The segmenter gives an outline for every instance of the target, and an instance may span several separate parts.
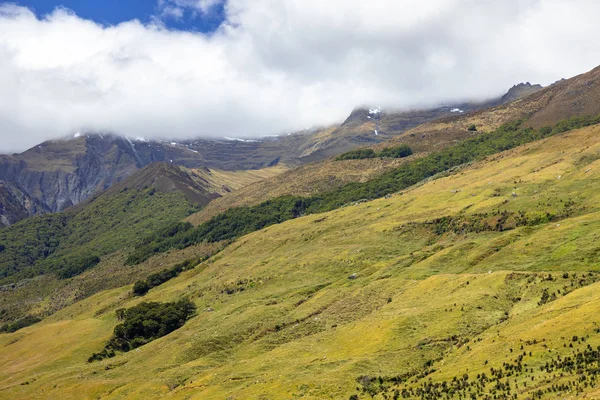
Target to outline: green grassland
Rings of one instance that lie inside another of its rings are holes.
[[[568,370],[562,360],[600,346],[600,190],[600,127],[593,126],[544,139],[489,157],[378,200],[359,202],[325,213],[296,218],[243,236],[214,256],[148,292],[143,298],[131,295],[132,285],[106,290],[70,305],[36,324],[0,338],[0,398],[38,399],[125,398],[222,399],[304,399],[394,398],[396,390],[414,398],[517,398],[596,398],[600,391],[595,385],[597,361],[589,360]],[[129,352],[99,362],[87,363],[88,357],[104,348],[118,322],[115,311],[145,302],[172,302],[188,297],[196,304],[198,314],[176,331]],[[521,364],[521,370],[476,386],[455,383],[478,381],[477,376]],[[444,383],[454,391],[435,394]],[[543,369],[547,363],[558,365],[551,373]],[[152,257],[166,260],[178,251]]]

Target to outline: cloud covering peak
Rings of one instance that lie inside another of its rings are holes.
[[[225,4],[225,21],[212,35],[169,30],[159,23],[143,24],[135,20],[110,27],[85,20],[66,9],[57,8],[51,15],[37,16],[30,10],[10,3],[0,5],[0,152],[22,150],[43,140],[79,131],[107,131],[143,137],[244,137],[299,130],[312,125],[330,124],[344,119],[355,105],[366,104],[399,108],[435,104],[455,99],[488,98],[521,81],[546,83],[589,70],[598,64],[600,27],[589,15],[600,15],[600,3],[592,0],[509,0],[498,2],[471,0],[375,0],[368,2],[360,0],[228,0]],[[206,14],[219,0],[164,0],[163,7],[195,8]]]

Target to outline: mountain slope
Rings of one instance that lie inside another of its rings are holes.
[[[209,192],[178,167],[162,163],[152,164],[125,181],[114,186],[110,190],[94,196],[81,204],[64,212],[29,219],[13,226],[0,230],[0,242],[4,248],[0,255],[0,269],[3,282],[13,282],[24,277],[32,277],[42,273],[61,271],[72,261],[76,263],[90,255],[102,256],[125,246],[135,243],[139,236],[181,219],[191,212],[206,204],[219,194]]]
[[[600,345],[598,333],[600,303],[597,235],[600,217],[600,127],[594,126],[539,141],[490,157],[387,198],[346,207],[328,213],[298,218],[242,237],[207,262],[150,291],[145,298],[130,297],[131,286],[102,292],[16,333],[0,336],[0,394],[15,398],[237,398],[346,398],[356,394],[360,399],[393,397],[393,390],[406,390],[407,398],[433,398],[414,394],[420,388],[451,387],[455,375],[462,382],[479,381],[482,372],[495,378],[478,386],[462,386],[442,396],[465,399],[471,389],[476,398],[507,396],[506,383],[517,398],[596,397],[599,393],[593,378],[593,359],[577,368],[548,374],[540,370],[550,363]],[[100,362],[86,363],[88,357],[102,348],[117,323],[115,309],[132,306],[143,301],[170,301],[188,296],[198,305],[198,315],[178,330],[138,349]],[[519,365],[513,361],[524,352],[527,371],[517,369],[506,379],[507,364]],[[502,370],[504,376],[498,379],[495,370]]]
[[[330,191],[340,187],[350,182],[363,182],[396,168],[407,160],[391,159],[374,159],[314,162],[291,170],[276,176],[265,179],[248,185],[238,190],[225,194],[221,197],[212,201],[200,211],[190,216],[187,220],[196,226],[229,209],[236,207],[257,205],[270,199],[285,195],[304,196],[309,196]]]

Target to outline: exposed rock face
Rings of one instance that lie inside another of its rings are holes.
[[[537,92],[538,92],[544,88],[538,84],[532,84],[528,82],[526,83],[521,83],[512,87],[506,94],[502,97],[501,102],[503,104],[511,102],[528,96]]]
[[[120,181],[146,165],[165,157],[158,156],[149,144],[142,155],[126,139],[94,135],[69,141],[52,141],[43,143],[21,154],[12,156],[0,156],[0,181],[4,182],[0,202],[0,215],[2,215],[2,225],[9,225],[31,215],[61,211],[86,199],[95,192],[105,189]]]
[[[4,184],[0,183],[0,226],[6,226],[19,221],[29,216],[29,212],[19,200],[17,196]]]

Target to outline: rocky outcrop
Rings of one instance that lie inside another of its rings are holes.
[[[526,97],[539,91],[543,89],[543,86],[536,84],[532,84],[528,82],[526,83],[521,83],[512,87],[501,99],[501,104],[505,104]]]
[[[16,195],[4,184],[0,182],[0,226],[7,226],[26,218],[30,215],[29,211],[25,207]]]

